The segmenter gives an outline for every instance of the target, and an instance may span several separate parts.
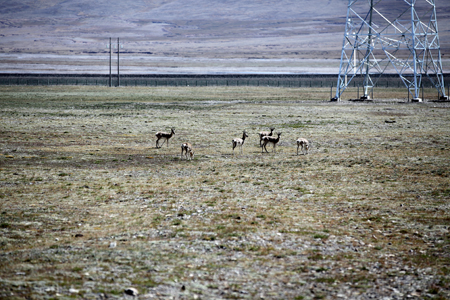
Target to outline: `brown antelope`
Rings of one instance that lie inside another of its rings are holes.
[[[273,130],[276,128],[271,127],[270,129],[270,133],[269,131],[263,131],[259,133],[260,139],[260,148],[262,145],[262,141],[264,136],[272,136],[273,134]]]
[[[165,141],[167,141],[167,148],[169,145],[169,140],[175,133],[174,128],[171,128],[171,133],[163,132],[157,132],[156,135],[157,138],[156,143],[156,148],[161,148]],[[161,145],[160,147],[159,144],[160,139],[165,139]]]
[[[243,152],[242,148],[245,141],[245,138],[249,136],[248,135],[244,129],[242,138],[236,138],[232,140],[233,153],[234,155],[234,150],[238,145],[240,149],[240,151],[241,155]]]
[[[302,153],[305,154],[303,155],[308,154],[309,147],[309,143],[307,139],[302,138],[298,138],[296,142],[297,144],[297,155],[299,155],[299,149],[301,146]]]
[[[189,143],[183,143],[181,146],[181,158],[183,158],[183,152],[184,154],[186,159],[189,160],[193,159],[194,157],[194,153],[192,145]]]
[[[263,141],[262,150],[263,153],[263,149],[268,153],[267,149],[266,148],[267,144],[269,143],[273,144],[273,151],[271,152],[275,152],[276,145],[279,141],[280,140],[281,132],[279,132],[278,131],[276,139],[274,136],[267,136],[263,137]]]

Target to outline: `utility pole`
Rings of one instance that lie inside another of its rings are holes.
[[[108,43],[107,48],[109,48],[109,87],[112,87],[112,50],[113,46],[112,43],[112,39],[110,36],[109,41],[109,45]],[[117,38],[117,82],[116,86],[120,86],[120,47],[124,45],[120,45],[120,40],[121,39]],[[115,45],[114,48],[116,47]]]
[[[112,85],[112,71],[111,67],[112,59],[112,51],[111,36],[109,39],[109,51],[110,49],[109,54],[109,87],[113,86]]]
[[[119,69],[120,61],[119,55],[120,57],[120,45],[119,38],[117,38],[117,50],[118,48],[117,57],[117,85],[119,88],[120,84],[120,73]]]

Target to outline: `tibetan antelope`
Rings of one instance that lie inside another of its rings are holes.
[[[302,153],[305,154],[303,155],[308,154],[309,146],[309,141],[303,138],[298,138],[296,142],[297,144],[297,155],[299,155],[299,149],[301,146]]]
[[[264,136],[272,136],[273,134],[273,130],[276,128],[271,127],[270,129],[270,133],[269,131],[263,131],[259,133],[260,139],[260,148],[262,145],[262,141]]]
[[[269,143],[273,144],[273,151],[271,152],[275,152],[275,148],[277,143],[279,142],[281,134],[281,132],[279,132],[278,131],[276,139],[274,136],[267,136],[263,137],[263,141],[262,150],[263,153],[263,149],[268,153],[267,149],[266,148],[267,144]]]
[[[183,158],[183,152],[184,154],[186,159],[189,160],[193,159],[194,157],[194,153],[192,145],[189,143],[183,143],[181,146],[181,158]]]
[[[174,128],[171,128],[171,133],[163,132],[157,132],[156,135],[157,138],[156,143],[156,148],[161,148],[165,141],[167,141],[167,148],[169,145],[169,140],[175,133]],[[165,139],[161,145],[160,147],[159,144],[160,139]]]
[[[245,141],[245,138],[249,136],[248,135],[244,129],[242,138],[236,138],[232,140],[233,153],[234,155],[234,150],[238,145],[240,149],[240,151],[241,155],[243,152],[242,148]]]

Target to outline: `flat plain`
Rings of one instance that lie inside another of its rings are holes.
[[[448,299],[450,295],[450,181],[450,104],[443,102],[406,103],[401,90],[387,89],[378,94],[382,99],[371,102],[328,102],[329,89],[257,87],[201,87],[117,88],[73,86],[41,87],[3,86],[0,92],[0,299],[120,299],[137,292],[140,299]],[[282,135],[276,151],[262,154],[257,133],[272,127]],[[155,132],[175,128],[175,135],[161,148],[155,148]],[[232,152],[231,139],[242,136],[243,129],[249,133],[242,154]],[[297,155],[295,142],[300,136],[311,141],[310,153]],[[190,162],[180,157],[182,142],[194,144],[195,156]]]

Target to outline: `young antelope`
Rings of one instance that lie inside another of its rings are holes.
[[[233,153],[234,155],[234,150],[238,145],[240,149],[240,151],[241,155],[243,152],[242,148],[245,141],[245,138],[249,136],[248,135],[244,129],[242,138],[236,138],[232,140]]]
[[[300,138],[296,140],[297,146],[297,155],[299,155],[299,150],[300,146],[303,154],[303,155],[308,154],[309,146],[309,141],[303,138]]]
[[[190,160],[194,158],[194,153],[192,145],[189,143],[183,143],[181,146],[181,158],[183,158],[183,152],[185,157],[188,160]]]

